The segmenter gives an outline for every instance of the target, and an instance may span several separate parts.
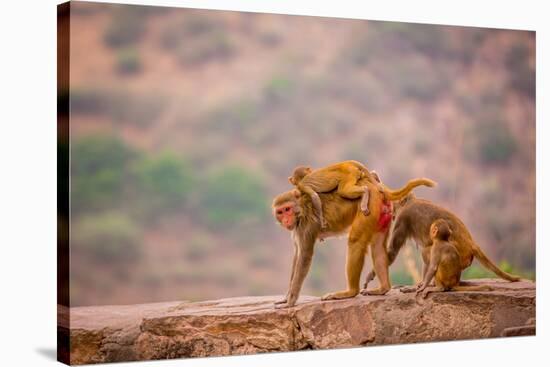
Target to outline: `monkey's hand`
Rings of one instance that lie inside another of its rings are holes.
[[[433,288],[435,287],[429,287],[429,284],[430,282],[421,281],[417,289],[416,293],[417,297],[420,293],[423,299],[427,298],[428,294],[433,291],[440,291],[440,289],[439,287]]]
[[[410,293],[417,292],[419,286],[417,285],[415,286],[404,286],[400,288],[399,289],[400,292],[405,293]]]

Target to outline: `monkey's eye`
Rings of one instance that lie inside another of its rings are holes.
[[[281,215],[282,214],[282,210],[277,210],[276,213],[277,215]]]
[[[290,207],[287,207],[284,209],[286,213],[287,212],[290,210]]]

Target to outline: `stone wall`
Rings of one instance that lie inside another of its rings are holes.
[[[359,296],[349,300],[321,302],[317,297],[302,296],[297,306],[290,309],[277,310],[272,306],[277,296],[231,298],[197,303],[175,302],[120,306],[100,306],[71,308],[68,316],[68,309],[60,307],[61,319],[70,322],[58,326],[62,341],[70,334],[70,364],[83,364],[135,360],[235,355],[280,351],[333,348],[496,337],[535,334],[535,284],[528,281],[510,283],[498,280],[479,280],[474,283],[492,284],[497,290],[490,292],[450,292],[431,294],[426,300],[394,289],[385,296]]]

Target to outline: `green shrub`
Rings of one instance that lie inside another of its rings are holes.
[[[517,151],[517,143],[508,126],[504,121],[491,121],[477,124],[473,133],[477,144],[477,152],[480,161],[485,164],[506,164]]]
[[[267,194],[266,196],[263,180],[256,174],[238,166],[230,166],[222,169],[209,176],[204,184],[201,188],[202,192],[200,194],[202,207],[205,211],[207,220],[212,224],[217,226],[228,227],[232,226],[237,223],[255,222],[260,218],[264,218],[269,211]]]
[[[471,265],[471,266],[464,270],[462,274],[462,278],[465,279],[475,279],[490,278],[494,278],[497,276],[492,272],[479,265]]]
[[[463,271],[462,276],[463,279],[472,279],[495,278],[499,277],[491,271],[485,268],[480,265],[474,264],[476,265],[472,265]],[[515,267],[509,262],[506,260],[501,260],[497,265],[502,271],[525,278],[535,280],[535,271],[524,271]]]
[[[486,228],[487,233],[491,242],[498,245],[498,253],[502,258],[510,260],[510,262],[524,270],[534,270],[536,265],[534,260],[535,258],[535,235],[533,227],[534,208],[527,209],[529,204],[519,204],[517,203],[512,206],[486,206],[482,227]],[[525,215],[517,215],[522,212]]]
[[[141,256],[142,250],[141,233],[136,225],[125,215],[118,213],[105,213],[96,215],[86,215],[77,220],[75,226],[71,231],[71,235],[77,249],[86,251],[95,261],[109,264],[122,263],[131,263],[137,261]]]
[[[405,270],[395,270],[390,272],[390,276],[391,282],[392,284],[401,285],[410,285],[414,284],[414,281],[411,275]]]
[[[267,99],[276,101],[280,101],[288,98],[294,86],[292,80],[284,77],[279,77],[277,76],[268,81],[268,82],[264,88],[264,94]]]
[[[120,205],[143,219],[149,219],[153,216],[164,215],[182,206],[194,187],[194,178],[190,165],[184,160],[171,153],[166,152],[151,156],[141,155],[116,138],[101,136],[90,136],[75,141],[72,151],[71,201],[72,209],[76,212],[88,211],[110,208]]]
[[[117,54],[116,69],[118,73],[125,75],[130,74],[134,74],[140,71],[142,66],[140,60],[139,55],[135,49],[128,48],[118,52]]]
[[[112,206],[119,200],[122,193],[126,171],[130,161],[134,158],[135,152],[120,140],[114,137],[104,136],[90,136],[75,141],[71,151],[71,208],[75,211],[92,210]]]
[[[178,207],[182,204],[193,188],[193,179],[191,167],[184,161],[168,151],[155,156],[146,156],[137,162],[133,168],[133,172],[140,191],[140,196],[148,212],[152,213],[169,211]]]

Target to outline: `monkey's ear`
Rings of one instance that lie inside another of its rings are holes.
[[[299,190],[293,190],[294,197],[297,199],[301,196],[301,194]]]
[[[305,170],[306,174],[308,174],[312,172],[314,170],[310,167],[306,167]]]
[[[293,176],[289,176],[288,179],[289,182],[293,185],[295,185],[295,182]]]

